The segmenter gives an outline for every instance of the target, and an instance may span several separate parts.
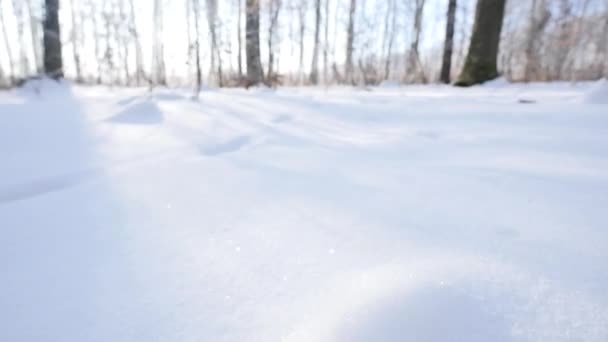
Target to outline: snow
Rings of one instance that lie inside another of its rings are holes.
[[[584,97],[584,102],[591,104],[608,104],[608,80],[602,79],[595,83],[593,87],[587,91]]]
[[[0,341],[470,341],[608,341],[608,108],[585,100],[598,84],[570,84],[488,85],[464,89],[445,86],[382,87],[365,90],[346,88],[290,88],[273,91],[215,90],[202,92],[198,103],[184,90],[113,89],[59,85],[44,81],[21,90],[0,93]]]

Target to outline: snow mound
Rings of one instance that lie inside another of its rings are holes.
[[[378,88],[398,88],[400,87],[400,83],[398,81],[392,80],[384,80],[386,81],[382,81],[378,86]]]
[[[131,104],[126,108],[117,114],[106,120],[109,122],[127,124],[136,124],[141,125],[158,124],[163,122],[164,118],[163,114],[154,101],[150,100],[144,100],[142,101]]]
[[[603,79],[596,82],[583,96],[583,102],[590,104],[608,104],[608,80]]]
[[[507,80],[503,77],[500,77],[486,82],[485,81],[482,85],[485,87],[494,88],[500,88],[505,87],[509,85],[509,81]]]

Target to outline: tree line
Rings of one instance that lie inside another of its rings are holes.
[[[177,0],[169,3],[183,6],[185,15],[185,52],[186,76],[177,77],[168,70],[166,45],[167,41],[165,12],[169,2],[161,0],[145,1],[152,11],[148,33],[151,39],[144,43],[140,14],[133,0],[60,0],[50,0],[0,0],[0,32],[4,50],[0,57],[0,84],[7,86],[15,85],[32,76],[44,74],[55,79],[66,76],[81,83],[141,85],[195,84],[197,94],[205,84],[214,84],[221,87],[288,84],[305,85],[331,84],[376,85],[383,82],[418,83],[440,82],[463,86],[477,84],[503,75],[513,81],[539,81],[595,79],[608,76],[608,0],[387,0],[381,1],[343,0]],[[443,28],[435,28],[428,13],[439,13]],[[284,67],[286,58],[291,60],[289,69]],[[441,38],[427,32],[436,29]]]

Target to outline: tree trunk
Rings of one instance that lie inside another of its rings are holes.
[[[59,5],[59,0],[45,0],[45,6],[44,35],[44,71],[47,76],[56,80],[63,77],[62,50],[60,35],[60,28],[58,15]]]
[[[457,0],[449,0],[447,15],[446,32],[442,62],[441,72],[440,77],[441,82],[448,84],[451,82],[451,69],[454,40],[454,32],[456,13],[457,4]]]
[[[136,81],[139,86],[144,78],[143,62],[142,49],[138,32],[137,27],[135,15],[135,9],[134,5],[133,0],[129,0],[130,14],[130,28],[131,34],[134,40],[135,46],[136,71]]]
[[[298,5],[299,23],[299,65],[298,80],[299,84],[303,84],[304,78],[304,39],[306,27],[306,6],[307,0],[300,0],[300,4]]]
[[[406,71],[406,79],[415,82],[422,80],[423,83],[426,83],[426,78],[422,69],[422,66],[420,62],[419,49],[419,45],[422,28],[423,13],[426,0],[416,0],[415,5],[416,5],[414,23],[414,38],[411,44],[408,56]]]
[[[263,82],[263,73],[260,55],[260,7],[259,0],[246,0],[246,47],[247,73],[248,81],[253,85],[258,84]]]
[[[475,21],[468,53],[463,70],[456,83],[457,86],[469,86],[487,81],[498,77],[497,64],[497,58],[504,14],[506,0],[478,0],[475,17]]]
[[[311,84],[316,85],[318,84],[318,66],[319,50],[320,34],[321,12],[321,0],[315,0],[315,33],[314,40],[313,55],[310,79]]]
[[[202,75],[200,59],[200,49],[199,14],[199,0],[192,0],[193,8],[194,21],[195,31],[195,42],[194,46],[195,50],[195,55],[196,77],[196,85],[194,97],[198,99],[201,90],[202,84]]]
[[[328,78],[329,62],[328,58],[329,42],[329,0],[325,0],[325,5],[324,12],[325,16],[324,23],[324,37],[323,60],[323,75],[324,83],[328,85]]]
[[[396,0],[391,0],[388,10],[386,19],[388,23],[390,16],[390,27],[387,32],[388,38],[387,36],[388,41],[386,55],[384,75],[385,80],[389,79],[390,75],[392,55],[392,51],[394,43],[395,37],[395,32],[397,24],[396,21],[397,21]]]
[[[76,17],[75,2],[74,0],[70,0],[71,15],[72,27],[72,34],[71,36],[73,52],[73,56],[76,73],[76,82],[81,82],[82,80],[81,65],[79,51],[79,44],[80,39],[78,33],[77,35],[78,29],[77,31]]]
[[[242,49],[243,51],[242,42],[242,1],[244,0],[237,0],[238,4],[237,26],[237,30],[238,52],[238,69],[239,77],[243,77],[242,56]]]
[[[30,21],[30,31],[32,42],[32,49],[34,56],[35,67],[37,73],[41,73],[43,64],[42,60],[41,45],[39,30],[40,21],[37,17],[31,2],[33,0],[26,0],[25,2],[27,7]]]
[[[163,30],[162,5],[161,0],[154,0],[154,25],[153,29],[154,33],[153,47],[154,45],[153,57],[153,61],[154,81],[158,84],[163,85],[167,85],[166,79],[166,75],[164,57]]]
[[[356,9],[356,0],[350,0],[349,15],[347,31],[346,61],[345,66],[345,78],[346,82],[354,85],[354,74],[353,76],[354,68],[353,61],[354,39],[354,24]]]
[[[10,46],[8,36],[6,29],[3,10],[2,6],[0,6],[0,24],[2,29],[2,33],[6,51],[8,58],[8,75],[11,86],[15,81],[15,76],[13,68],[14,68],[14,58]]]
[[[269,22],[270,22],[268,30],[268,68],[267,76],[270,80],[274,72],[275,53],[274,50],[274,38],[276,35],[276,31],[278,23],[278,19],[281,6],[281,0],[271,0],[268,5]]]
[[[551,15],[545,4],[544,0],[539,1],[535,0],[532,0],[527,38],[525,52],[526,61],[524,75],[524,81],[528,82],[534,80],[538,80],[540,75],[538,73],[540,63],[538,60],[538,45],[541,35],[549,21]]]
[[[17,36],[19,56],[18,64],[19,70],[19,76],[22,78],[26,78],[30,74],[29,61],[24,44],[21,43],[25,41],[24,32],[24,24],[23,3],[19,0],[13,0],[13,7],[15,18],[17,25]]]

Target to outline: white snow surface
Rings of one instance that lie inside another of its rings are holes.
[[[522,341],[608,341],[608,106],[587,103],[584,99],[594,84],[492,85],[461,89],[444,86],[258,90],[207,90],[196,103],[186,90],[113,89],[44,83],[0,95],[0,341],[270,341],[293,342],[342,341],[491,342]]]
[[[608,104],[608,79],[603,79],[598,81],[589,89],[585,95],[584,100],[586,103],[595,104]]]

